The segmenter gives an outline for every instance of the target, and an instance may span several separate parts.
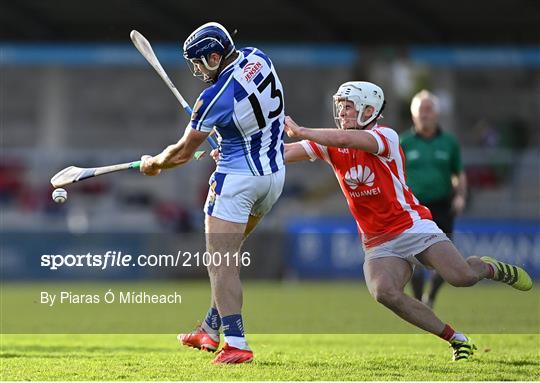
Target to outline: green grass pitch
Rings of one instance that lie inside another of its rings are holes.
[[[379,334],[349,335],[253,335],[249,338],[255,353],[255,361],[249,365],[215,366],[211,364],[212,354],[196,350],[178,347],[174,335],[4,335],[2,341],[2,380],[219,380],[451,380],[540,380],[539,335],[476,335],[475,340],[480,346],[476,359],[460,364],[450,361],[450,350],[445,343],[429,335],[383,335]]]
[[[261,334],[249,333],[248,340],[255,353],[255,361],[249,365],[215,366],[211,364],[212,354],[178,346],[174,333],[154,334],[1,334],[1,380],[223,380],[505,380],[540,380],[539,296],[535,289],[525,294],[502,285],[488,284],[468,289],[457,289],[446,286],[442,291],[436,313],[457,323],[457,328],[478,330],[491,322],[497,324],[485,331],[470,331],[479,348],[472,361],[461,363],[451,362],[451,350],[446,343],[434,336],[413,331],[387,310],[374,303],[361,283],[318,283],[284,284],[264,282],[249,282],[245,284],[246,306],[246,327],[263,329],[263,320],[272,322],[280,317],[279,312],[292,310],[295,302],[302,312],[310,309],[317,326],[308,328],[313,332],[328,329],[327,334]],[[206,306],[207,283],[190,282],[179,286],[186,296],[197,296],[204,300],[196,311],[202,315],[201,308]],[[341,322],[353,322],[358,319],[357,334],[329,333]],[[256,315],[272,302],[272,294],[281,297],[281,304],[271,307],[277,313],[273,318],[269,310],[262,319]],[[2,295],[9,301],[13,292],[24,295],[22,285],[10,286],[4,284]],[[291,323],[266,327],[281,330],[298,329],[290,317]],[[395,331],[391,334],[376,333],[374,323]],[[487,302],[497,302],[491,306],[483,306]],[[506,334],[499,334],[500,329],[505,329]]]

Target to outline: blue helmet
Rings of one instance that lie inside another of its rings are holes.
[[[183,45],[183,54],[186,59],[191,60],[196,59],[206,62],[207,57],[212,53],[217,53],[226,58],[232,54],[235,50],[234,42],[226,29],[220,24],[216,22],[208,22],[198,28],[188,36]]]

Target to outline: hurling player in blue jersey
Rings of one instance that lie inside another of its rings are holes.
[[[196,29],[186,40],[183,46],[184,57],[189,63],[194,75],[211,85],[201,93],[194,106],[190,123],[181,139],[156,156],[142,156],[141,171],[147,175],[157,175],[162,170],[185,164],[214,129],[218,135],[220,156],[216,170],[210,180],[210,186],[204,210],[207,251],[222,255],[239,253],[244,240],[277,200],[282,191],[285,175],[283,152],[284,110],[283,88],[271,61],[264,53],[256,48],[245,48],[237,50],[230,35],[222,25],[211,21]],[[190,334],[181,334],[178,338],[183,345],[214,352],[218,348],[220,340],[219,330],[223,328],[225,343],[213,363],[242,363],[252,361],[253,354],[245,340],[241,313],[242,303],[242,290],[237,259],[231,256],[231,263],[211,264],[208,268],[212,292],[212,304],[202,324]]]

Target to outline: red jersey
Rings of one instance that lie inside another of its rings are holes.
[[[328,147],[307,140],[301,141],[302,145],[312,160],[320,159],[329,163],[333,169],[348,203],[350,211],[355,219],[365,247],[370,247],[379,245],[395,237],[412,226],[415,221],[422,219],[432,219],[429,209],[419,203],[406,183],[406,177],[404,156],[400,146],[398,134],[393,130],[387,127],[380,127],[376,125],[373,129],[365,131],[375,138],[378,144],[377,155],[359,149]]]

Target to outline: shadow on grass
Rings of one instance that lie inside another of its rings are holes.
[[[536,361],[526,360],[516,360],[512,361],[504,360],[500,359],[502,360],[498,360],[497,363],[503,363],[507,365],[518,366],[539,366],[540,368],[540,362]]]
[[[24,354],[8,353],[2,353],[1,355],[0,353],[0,358],[6,358],[4,359],[14,358],[18,358],[28,356]]]
[[[289,365],[289,363],[280,361],[258,360],[255,360],[253,363],[254,366],[274,367],[278,367],[287,366]]]
[[[86,353],[94,353],[109,354],[112,352],[118,353],[119,352],[143,354],[152,352],[161,353],[169,353],[174,351],[174,349],[161,347],[134,347],[128,346],[116,347],[94,346],[48,346],[32,345],[30,349],[28,346],[10,346],[9,348],[11,352],[0,354],[0,358],[9,358],[25,356],[42,356],[41,353],[45,353],[44,357],[54,358],[66,356],[64,354],[69,354],[70,356],[81,355],[89,356]],[[51,353],[60,355],[50,355]]]

